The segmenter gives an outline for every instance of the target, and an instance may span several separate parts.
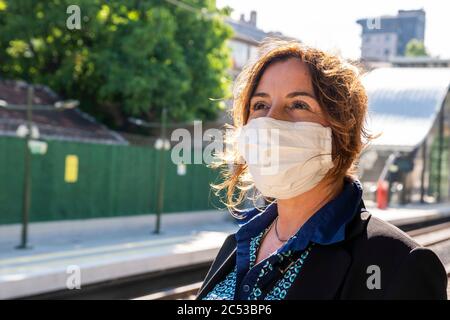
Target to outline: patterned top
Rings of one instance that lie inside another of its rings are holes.
[[[276,201],[265,208],[262,212],[256,209],[248,211],[239,230],[235,233],[236,243],[236,264],[229,274],[202,298],[208,300],[212,299],[255,300],[284,299],[288,296],[290,289],[301,274],[302,267],[308,260],[308,256],[313,249],[314,245],[330,245],[344,240],[346,227],[358,210],[359,205],[362,199],[362,186],[358,180],[345,178],[344,187],[340,194],[325,205],[306,221],[298,231],[280,248],[259,263],[255,264],[258,247],[265,233],[278,215],[277,205]]]
[[[304,262],[308,255],[313,245],[310,245],[300,256],[295,262],[291,264],[284,274],[282,278],[278,280],[268,294],[264,296],[262,290],[258,285],[261,279],[267,276],[274,269],[268,258],[257,264],[264,263],[258,275],[257,280],[248,297],[248,300],[259,300],[263,297],[263,300],[283,300],[286,296],[289,289],[300,272]],[[205,296],[203,300],[233,300],[235,293],[237,269],[236,265],[231,273],[229,273],[223,281],[219,283]],[[250,268],[253,268],[255,264],[257,252],[262,238],[264,234],[270,227],[268,228],[255,237],[251,239],[250,248]],[[285,259],[291,255],[292,251],[288,251],[280,254],[277,258],[281,260]]]

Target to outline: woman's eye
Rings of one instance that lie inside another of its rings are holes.
[[[310,108],[308,104],[304,102],[296,101],[298,102],[294,102],[291,106],[292,109],[309,110],[310,110]]]
[[[252,110],[253,108],[253,111],[263,110],[263,109],[267,108],[267,105],[264,103],[258,102],[254,104]]]

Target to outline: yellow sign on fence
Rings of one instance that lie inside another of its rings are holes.
[[[65,161],[65,182],[68,183],[73,183],[77,182],[78,178],[78,156],[74,155],[67,155]]]

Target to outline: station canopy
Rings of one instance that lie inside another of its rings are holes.
[[[450,68],[378,68],[364,75],[362,81],[367,91],[369,102],[369,115],[367,121],[368,130],[373,134],[382,133],[379,137],[371,142],[372,146],[378,149],[385,149],[403,151],[411,151],[421,144],[429,133],[443,105],[450,88]]]

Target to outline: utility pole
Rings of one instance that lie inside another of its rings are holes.
[[[158,234],[160,233],[161,219],[164,203],[165,175],[166,159],[165,154],[166,156],[166,144],[167,140],[166,136],[167,118],[167,109],[163,108],[162,112],[161,123],[161,131],[160,142],[161,140],[159,151],[159,173],[157,197],[156,217],[156,221],[154,233]]]
[[[25,143],[24,164],[24,175],[23,196],[22,219],[22,223],[21,244],[16,248],[21,249],[25,249],[30,248],[28,245],[28,234],[29,212],[31,204],[31,154],[29,148],[29,144],[31,139],[32,131],[32,105],[33,101],[34,89],[32,85],[29,85],[27,88],[27,131]]]
[[[32,153],[44,154],[46,151],[46,143],[44,147],[41,145],[36,146],[36,138],[37,140],[40,132],[36,131],[36,137],[33,136],[33,109],[38,110],[62,110],[71,109],[77,107],[80,101],[74,100],[58,101],[51,105],[33,105],[34,89],[33,85],[27,85],[27,105],[17,104],[10,104],[3,100],[0,100],[0,108],[4,108],[12,110],[26,110],[26,129],[23,130],[22,124],[17,130],[17,135],[22,138],[25,138],[24,163],[23,199],[22,208],[22,221],[21,244],[15,247],[18,249],[23,249],[32,248],[28,246],[28,230],[30,211],[32,199]]]

